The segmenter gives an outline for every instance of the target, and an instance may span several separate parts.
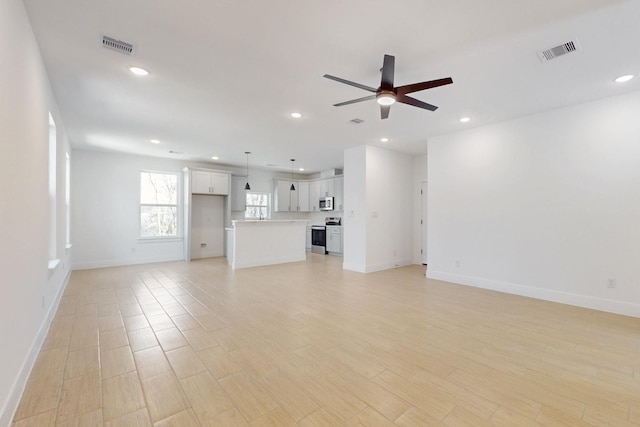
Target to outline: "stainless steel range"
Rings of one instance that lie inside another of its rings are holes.
[[[341,225],[341,217],[325,217],[325,225],[311,225],[311,252],[326,255],[328,252],[326,246],[326,225]]]

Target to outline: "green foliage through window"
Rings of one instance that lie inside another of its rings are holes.
[[[141,172],[140,211],[140,237],[176,237],[178,226],[178,175],[174,173],[146,172]]]
[[[245,219],[266,219],[270,217],[270,212],[269,203],[270,197],[268,193],[258,193],[246,192],[246,202]]]

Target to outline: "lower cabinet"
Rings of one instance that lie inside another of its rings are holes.
[[[311,226],[307,226],[306,229],[306,251],[309,252],[311,251],[312,241],[312,235]]]
[[[342,234],[342,227],[338,226],[326,226],[326,237],[327,251],[331,254],[335,254],[340,255],[343,253]]]

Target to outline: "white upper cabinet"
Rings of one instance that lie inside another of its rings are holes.
[[[274,211],[279,212],[288,212],[297,210],[298,197],[297,186],[298,182],[294,180],[293,184],[297,187],[295,191],[291,191],[290,187],[293,181],[289,180],[276,179],[274,185],[275,192],[274,197]]]
[[[274,211],[279,212],[319,212],[319,199],[326,197],[334,197],[334,210],[343,211],[343,177],[339,177],[310,181],[302,180],[293,182],[296,189],[293,191],[290,190],[291,180],[283,179],[278,179],[274,180]]]
[[[310,183],[307,181],[299,181],[296,187],[298,194],[298,211],[303,212],[310,212]]]
[[[326,197],[330,197],[334,196],[334,180],[335,179],[331,178],[329,179],[325,179],[317,181],[319,185],[318,188],[318,198]]]
[[[334,180],[334,210],[339,211],[344,211],[344,177],[335,177]]]
[[[311,181],[309,184],[310,211],[315,212],[319,212],[319,206],[318,206],[320,195],[319,191],[320,183],[319,181]]]
[[[198,170],[192,170],[191,175],[192,180],[191,189],[192,194],[229,195],[230,179],[230,175],[225,173],[213,172]]]
[[[245,185],[247,181],[247,178],[242,176],[232,176],[232,181],[230,198],[231,208],[232,211],[240,211],[244,212],[246,209],[246,194]]]

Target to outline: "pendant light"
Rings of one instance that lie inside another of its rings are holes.
[[[246,170],[247,180],[246,184],[244,188],[246,190],[251,190],[251,188],[249,182],[249,175],[248,160],[250,152],[245,152],[246,156]]]
[[[290,191],[294,191],[296,190],[294,185],[293,182],[293,171],[295,159],[290,159],[291,163],[291,182]]]

